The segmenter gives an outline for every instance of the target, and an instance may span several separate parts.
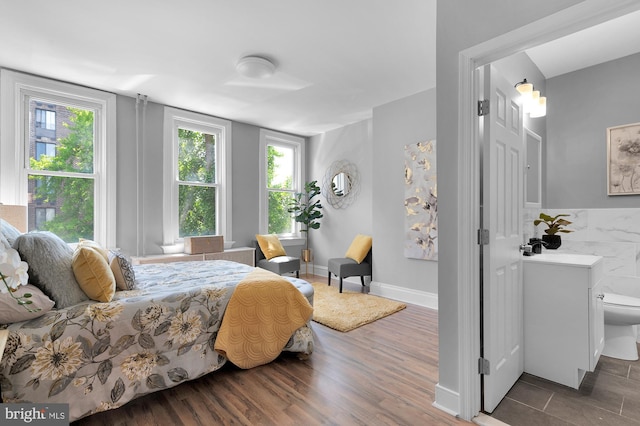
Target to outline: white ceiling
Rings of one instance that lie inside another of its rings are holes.
[[[143,93],[151,101],[301,135],[317,134],[371,117],[374,107],[435,87],[435,58],[436,0],[261,0],[191,0],[184,2],[153,0],[111,0],[107,2],[32,0],[3,2],[0,12],[0,66],[132,96]],[[595,34],[574,35],[527,51],[547,78],[640,51],[640,17],[640,11],[614,24],[602,24]],[[276,74],[268,80],[253,80],[237,75],[234,68],[239,58],[253,54],[269,57],[277,64]]]
[[[526,51],[529,56],[547,79],[570,72],[640,52],[640,10],[613,20],[608,21]]]
[[[270,0],[194,0],[184,1],[140,0],[111,0],[102,2],[30,0],[3,3],[0,12],[0,66],[81,84],[127,95],[144,94],[151,101],[302,135],[312,135],[371,117],[373,107],[435,87],[435,46],[436,0]],[[235,66],[240,57],[253,54],[262,55],[277,63],[277,71],[271,79],[254,80],[236,75]]]

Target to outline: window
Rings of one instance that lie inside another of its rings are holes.
[[[228,121],[167,107],[165,108],[164,161],[165,178],[164,185],[164,205],[166,214],[164,216],[164,245],[169,246],[180,243],[185,236],[212,235],[224,235],[226,240],[231,240],[231,205],[230,190],[231,186],[230,153],[231,123]]]
[[[35,208],[35,225],[36,229],[44,229],[47,222],[54,220],[55,216],[56,210],[55,208],[43,208],[37,207],[39,208]]]
[[[35,108],[35,127],[44,129],[49,130],[56,130],[56,115],[55,111],[48,110],[44,110],[39,108]]]
[[[0,119],[2,135],[0,150],[0,202],[28,205],[28,230],[50,230],[68,242],[77,242],[79,238],[93,239],[108,247],[115,247],[116,178],[115,173],[115,95],[99,91],[1,69],[2,94]]]
[[[35,161],[41,161],[41,156],[45,155],[51,157],[56,157],[56,143],[37,141],[36,139],[35,144]]]
[[[296,237],[300,235],[297,225],[288,209],[289,204],[295,193],[302,192],[304,171],[304,139],[299,137],[284,134],[266,130],[261,130],[260,137],[260,147],[262,159],[260,166],[260,177],[261,181],[260,190],[260,233],[276,234],[282,237]]]

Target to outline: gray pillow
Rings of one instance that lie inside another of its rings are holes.
[[[21,235],[20,231],[12,225],[3,219],[0,218],[0,231],[4,237],[9,243],[12,246],[17,238]]]
[[[28,265],[29,282],[39,288],[54,301],[57,309],[69,307],[89,299],[78,284],[73,273],[72,264],[73,250],[62,239],[50,232],[32,232],[18,236],[13,246],[18,252],[20,256]]]

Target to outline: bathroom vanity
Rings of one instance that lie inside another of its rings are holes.
[[[595,369],[604,345],[604,321],[603,298],[601,287],[603,272],[602,257],[598,256],[545,252],[545,253],[523,258],[524,312],[524,372],[578,389],[586,373]]]

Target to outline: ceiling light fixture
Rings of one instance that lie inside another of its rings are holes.
[[[521,95],[521,99],[525,113],[529,113],[530,118],[536,118],[546,116],[546,97],[540,95],[540,91],[534,90],[533,84],[528,82],[526,78],[523,81],[516,83],[514,87]]]
[[[248,78],[259,79],[271,77],[274,74],[276,67],[274,63],[267,59],[259,56],[245,56],[239,60],[236,66],[236,71],[240,74]]]

